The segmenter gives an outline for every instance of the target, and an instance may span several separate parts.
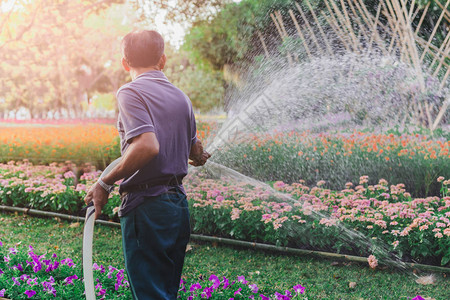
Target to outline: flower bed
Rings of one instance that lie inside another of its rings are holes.
[[[91,124],[80,124],[68,124],[56,126],[47,125],[37,126],[9,126],[0,128],[0,139],[2,143],[0,146],[0,154],[1,162],[6,162],[10,160],[18,160],[27,159],[36,163],[46,164],[58,161],[63,162],[69,160],[80,164],[88,162],[103,168],[113,159],[121,154],[116,146],[118,133],[115,127],[111,125]]]
[[[341,191],[333,191],[322,187],[325,182],[319,182],[313,189],[306,186],[303,181],[290,184],[279,182],[273,184],[275,189],[293,198],[280,200],[280,196],[266,189],[249,187],[246,183],[229,182],[204,178],[200,176],[190,176],[185,182],[191,209],[191,217],[194,233],[198,233],[310,249],[329,250],[367,256],[373,253],[382,260],[382,254],[376,253],[376,244],[382,244],[387,251],[395,253],[406,260],[416,260],[423,263],[449,265],[450,255],[450,200],[448,189],[449,181],[439,177],[442,196],[412,199],[401,184],[389,186],[385,180],[380,180],[377,185],[368,185],[368,177],[362,177],[358,186],[348,183],[347,188]],[[27,162],[15,164],[0,165],[0,204],[27,207],[44,210],[76,214],[84,204],[83,200],[86,188],[98,178],[99,172],[86,172],[75,185],[76,177],[63,166],[34,166]],[[107,219],[115,219],[120,200],[116,190],[103,212]],[[342,238],[345,227],[350,234],[356,230],[373,242],[362,245]]]
[[[12,299],[80,299],[84,293],[84,285],[82,275],[82,270],[79,263],[69,258],[60,259],[57,253],[37,255],[32,246],[25,247],[19,243],[9,248],[0,241],[0,297],[6,297]],[[259,299],[264,300],[275,299],[280,300],[301,299],[301,295],[305,293],[305,288],[300,285],[296,285],[290,290],[272,295],[265,294],[260,292],[258,286],[247,281],[244,276],[239,276],[235,279],[224,277],[220,278],[213,274],[207,279],[200,276],[199,280],[189,279],[180,281],[179,299]],[[96,296],[100,299],[131,299],[131,294],[125,271],[111,266],[107,267],[93,263]]]
[[[19,161],[25,159],[37,164],[49,164],[55,162],[60,162],[71,161],[81,165],[85,163],[89,163],[99,168],[105,168],[111,161],[120,156],[120,147],[117,129],[111,124],[92,123],[84,124],[81,120],[69,122],[63,122],[24,124],[12,124],[0,127],[0,162],[6,163],[11,160]],[[218,125],[215,121],[209,123],[197,123],[197,135],[202,139],[208,138]]]
[[[351,134],[341,133],[316,133],[291,131],[271,134],[250,135],[240,142],[231,143],[224,148],[214,153],[214,160],[242,173],[262,181],[275,181],[279,180],[289,183],[296,182],[300,178],[304,179],[307,185],[311,186],[320,180],[326,180],[327,187],[333,189],[340,189],[348,182],[356,182],[363,173],[371,178],[370,184],[376,184],[377,178],[384,178],[393,184],[404,183],[409,191],[416,197],[430,196],[439,196],[440,185],[435,181],[440,175],[450,179],[450,140],[443,138],[436,140],[421,134],[404,134],[400,135],[388,134],[377,134],[366,132],[355,132]]]
[[[79,263],[69,258],[60,259],[57,253],[37,255],[32,246],[25,247],[19,243],[12,247],[8,247],[0,242],[0,297],[6,297],[12,299],[80,299],[84,292],[84,284],[82,281],[82,269]],[[126,275],[123,269],[117,269],[111,266],[107,268],[94,264],[94,274],[96,295],[104,299],[129,299],[131,296],[129,289],[129,285],[126,279]]]
[[[75,167],[71,163],[59,164],[53,163],[48,166],[39,165],[35,166],[27,161],[16,163],[12,162],[5,164],[0,164],[0,204],[21,207],[27,207],[41,210],[72,214],[78,215],[82,207],[85,205],[83,200],[86,194],[86,190],[97,180],[101,173],[100,171],[93,171],[89,167],[86,172],[78,178],[71,169]],[[109,219],[113,219],[117,214],[117,208],[120,204],[120,198],[117,189],[111,195],[110,199],[103,212]]]
[[[197,177],[188,183],[188,197],[191,201],[191,217],[193,221],[194,232],[235,238],[245,240],[272,243],[278,245],[312,249],[329,250],[366,256],[380,248],[389,253],[376,253],[380,257],[390,253],[394,253],[406,260],[413,260],[425,263],[450,265],[450,197],[448,188],[450,182],[439,178],[443,197],[433,197],[412,199],[410,194],[406,192],[402,184],[388,186],[387,180],[381,179],[377,185],[368,185],[368,176],[362,176],[358,186],[351,188],[353,183],[347,183],[347,188],[341,191],[334,191],[321,187],[325,182],[318,182],[317,186],[310,188],[301,181],[290,185],[279,181],[273,184],[275,190],[290,195],[291,199],[284,199],[262,188],[249,189],[245,183],[238,184]],[[368,238],[362,241],[358,241],[354,231]]]

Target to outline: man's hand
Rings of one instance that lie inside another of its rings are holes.
[[[191,148],[189,157],[192,161],[188,163],[190,164],[197,167],[197,166],[201,166],[205,164],[207,160],[211,157],[211,154],[203,150],[202,142],[198,139],[197,141]]]
[[[188,163],[196,167],[201,166],[203,166],[206,162],[211,156],[212,155],[205,151],[203,151],[203,152],[200,156],[196,157],[193,157],[192,161]]]
[[[102,208],[106,205],[108,201],[109,193],[102,187],[97,183],[96,183],[91,186],[84,200],[87,206],[92,200],[94,202],[95,214],[95,219],[97,219],[101,214]]]

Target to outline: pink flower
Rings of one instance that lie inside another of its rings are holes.
[[[442,176],[441,176],[437,178],[437,182],[442,182],[445,178]]]
[[[274,184],[274,188],[277,189],[279,189],[284,187],[287,185],[282,181],[276,181]]]
[[[239,208],[233,208],[231,214],[231,220],[234,220],[239,219],[240,215],[240,211],[241,212]]]
[[[421,231],[428,229],[428,225],[425,224],[425,225],[420,226],[419,229]]]
[[[388,181],[384,179],[380,179],[378,184],[380,185],[387,186],[388,185]]]
[[[75,174],[71,171],[67,171],[69,172],[64,173],[64,178],[76,178]]]
[[[368,258],[368,261],[370,268],[375,269],[378,265],[378,261],[374,255],[370,255]]]
[[[321,181],[317,182],[317,184],[316,184],[318,187],[324,185],[326,182],[323,180],[319,180]]]

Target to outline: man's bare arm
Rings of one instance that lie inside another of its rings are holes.
[[[191,147],[189,158],[189,159],[193,161],[189,163],[194,166],[201,166],[205,164],[206,162],[211,156],[208,152],[204,151],[203,146],[200,140],[196,140],[198,141]]]
[[[159,143],[154,132],[146,132],[132,139],[130,144],[121,160],[107,175],[102,178],[102,181],[110,185],[121,179],[128,177],[132,175],[159,154]],[[96,220],[100,216],[102,209],[107,202],[109,194],[99,183],[95,183],[89,190],[84,200],[86,204],[92,201],[94,202],[95,212],[95,216]]]
[[[122,159],[116,167],[112,169],[110,173],[101,179],[106,183],[110,185],[121,179],[128,177],[132,175],[159,154],[159,143],[154,132],[147,132],[133,138]]]

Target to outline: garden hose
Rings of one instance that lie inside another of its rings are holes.
[[[93,271],[92,251],[93,239],[94,228],[95,220],[95,209],[92,201],[85,207],[86,213],[85,222],[83,236],[83,271],[85,290],[85,295],[87,300],[96,300],[95,293]],[[115,160],[104,170],[100,176],[101,179],[108,174],[121,160],[121,156]]]

